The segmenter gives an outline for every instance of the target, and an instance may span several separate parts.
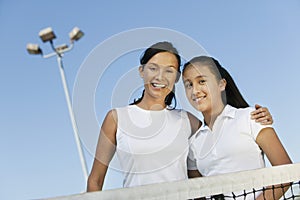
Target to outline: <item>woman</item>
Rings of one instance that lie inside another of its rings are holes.
[[[264,157],[263,154],[265,154],[273,166],[292,163],[292,162],[280,141],[274,129],[269,125],[262,125],[251,120],[249,115],[254,109],[249,106],[240,93],[229,73],[213,58],[205,56],[199,56],[186,63],[183,70],[183,79],[187,98],[193,107],[202,113],[204,120],[204,124],[197,133],[192,136],[190,140],[189,167],[189,173],[190,177],[205,176],[215,175],[246,170],[256,169],[265,167]],[[275,192],[276,199],[283,195],[282,190],[280,189]],[[265,195],[267,199],[274,197],[270,190]],[[263,198],[262,194],[259,198]]]
[[[124,179],[123,183],[124,187],[130,187],[161,182],[181,180],[187,179],[187,166],[186,161],[188,153],[188,138],[201,126],[201,122],[191,114],[183,110],[174,109],[176,105],[172,107],[172,100],[174,100],[175,83],[177,82],[180,76],[180,66],[181,60],[177,50],[168,42],[160,42],[153,45],[146,50],[140,60],[139,74],[144,81],[144,89],[142,97],[129,106],[113,109],[108,112],[101,127],[96,153],[92,169],[88,179],[87,192],[102,190],[103,183],[108,166],[114,154],[116,154],[120,165],[120,169],[124,174]],[[256,118],[260,118],[261,123],[272,123],[272,119],[267,109],[260,108],[252,115]]]

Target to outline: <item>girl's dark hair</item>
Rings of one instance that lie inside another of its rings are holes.
[[[170,42],[165,41],[163,42],[159,42],[154,44],[145,50],[140,59],[140,63],[142,66],[146,64],[152,57],[159,53],[164,52],[168,52],[174,54],[177,59],[178,65],[178,71],[176,79],[177,82],[179,78],[181,73],[180,71],[181,59],[177,50]],[[175,84],[171,92],[166,96],[165,100],[165,104],[169,107],[172,103],[173,98],[174,100],[174,106],[170,109],[175,109],[177,104],[175,96]],[[138,104],[143,98],[145,89],[144,91],[143,89],[142,95],[140,98],[133,100],[135,101],[129,105],[131,105]]]
[[[222,100],[225,106],[227,104],[237,108],[242,108],[249,107],[249,105],[243,97],[236,85],[233,79],[227,70],[221,66],[221,65],[217,60],[212,57],[206,56],[197,56],[199,57],[195,57],[185,64],[183,68],[183,74],[187,67],[191,65],[195,65],[199,64],[204,66],[208,66],[212,73],[216,76],[217,80],[225,79],[227,83],[226,86],[225,91],[222,92]]]

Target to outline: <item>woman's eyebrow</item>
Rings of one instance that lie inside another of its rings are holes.
[[[173,65],[165,65],[167,66],[156,64],[158,63],[149,63],[147,64],[153,65],[157,67],[161,67],[159,66],[166,67],[171,67],[176,69],[177,68]]]

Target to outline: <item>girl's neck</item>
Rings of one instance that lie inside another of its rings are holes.
[[[206,124],[211,130],[213,126],[215,121],[217,118],[223,111],[225,107],[225,105],[223,104],[219,104],[216,106],[214,106],[214,109],[212,109],[206,112],[202,112],[202,113],[204,117],[205,124]]]

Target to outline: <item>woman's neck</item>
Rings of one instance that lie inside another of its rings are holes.
[[[164,100],[159,99],[147,98],[145,95],[142,100],[136,105],[146,110],[164,110],[162,109],[166,108],[166,104],[165,104]]]

